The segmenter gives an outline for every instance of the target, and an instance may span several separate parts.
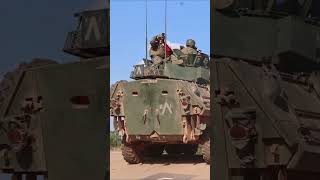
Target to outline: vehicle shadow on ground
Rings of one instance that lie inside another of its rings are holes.
[[[174,155],[162,154],[164,155],[153,157],[144,157],[144,161],[143,164],[160,164],[164,165],[177,164],[194,164],[205,163],[201,155],[191,155],[193,156],[187,155]]]

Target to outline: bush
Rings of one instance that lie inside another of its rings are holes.
[[[117,148],[121,146],[121,140],[117,133],[115,131],[111,131],[110,134],[110,147],[113,148]]]

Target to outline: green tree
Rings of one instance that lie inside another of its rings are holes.
[[[114,131],[110,131],[110,147],[112,148],[116,148],[121,146],[121,140],[117,133]]]

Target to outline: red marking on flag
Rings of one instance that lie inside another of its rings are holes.
[[[170,46],[166,44],[165,43],[166,57],[169,57],[173,52]]]

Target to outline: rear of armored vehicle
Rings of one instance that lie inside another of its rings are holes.
[[[59,64],[54,61],[38,58],[29,63],[22,64],[14,71],[6,74],[0,85],[1,89],[0,112],[1,127],[0,168],[3,172],[13,174],[12,179],[21,180],[23,173],[27,175],[27,180],[34,180],[39,175],[44,175],[46,179],[57,179],[61,180],[72,179],[105,179],[107,161],[106,156],[107,147],[106,142],[106,123],[107,115],[105,107],[107,87],[107,75],[109,56],[107,41],[105,21],[107,10],[80,12],[80,27],[68,35],[64,51],[82,58],[78,61],[66,64]]]
[[[320,157],[319,130],[319,107],[320,103],[319,88],[319,65],[316,39],[319,30],[319,26],[304,19],[304,12],[312,4],[305,3],[299,13],[289,12],[279,12],[272,8],[278,5],[270,1],[264,9],[263,3],[258,7],[253,7],[249,9],[239,8],[234,4],[227,9],[216,9],[214,19],[215,32],[214,37],[215,50],[213,54],[215,59],[212,64],[211,78],[214,95],[212,95],[214,125],[213,130],[213,146],[216,147],[213,152],[213,179],[262,179],[273,180],[320,179],[320,170],[317,165]]]
[[[268,173],[277,173],[275,175],[292,177],[287,174],[300,172],[299,176],[297,174],[293,175],[299,177],[311,177],[304,175],[311,173],[319,172],[319,169],[312,164],[317,163],[320,156],[319,151],[320,148],[318,140],[319,134],[319,106],[320,100],[318,94],[303,80],[298,80],[294,77],[274,71],[270,72],[268,68],[260,67],[256,67],[244,62],[232,62],[216,61],[215,67],[219,73],[213,75],[217,83],[216,85],[220,90],[215,99],[214,119],[215,119],[214,133],[219,133],[220,137],[216,136],[214,143],[218,147],[214,153],[219,153],[219,156],[214,158],[214,162],[223,162],[225,166],[216,168],[220,169],[242,172],[239,174],[234,174],[231,176],[246,176],[247,173],[254,172],[257,178],[263,175],[257,170],[261,168]],[[277,177],[269,174],[271,179]],[[224,143],[225,147],[221,147]]]
[[[122,80],[114,85],[111,92],[111,114],[114,118],[115,128],[123,138],[124,145],[123,150],[124,159],[130,163],[136,163],[143,162],[144,156],[151,155],[161,155],[164,149],[169,154],[178,154],[182,153],[191,155],[196,153],[199,144],[205,144],[209,147],[209,137],[207,131],[209,125],[210,97],[208,84],[209,74],[208,68],[198,67],[189,67],[177,65],[169,63],[165,63],[155,71],[149,71],[153,67],[141,65],[137,65],[131,75],[137,80],[127,82]],[[209,163],[210,156],[208,147],[203,148],[204,159]],[[207,82],[202,84],[196,82]]]

